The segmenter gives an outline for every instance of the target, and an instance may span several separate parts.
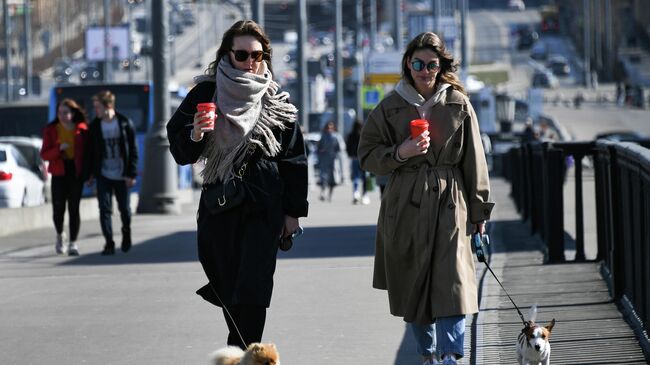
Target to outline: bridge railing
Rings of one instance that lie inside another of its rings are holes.
[[[593,162],[595,187],[597,246],[596,261],[601,262],[601,270],[613,297],[623,308],[624,314],[635,330],[646,353],[650,353],[650,342],[647,335],[650,331],[650,149],[650,140],[640,141],[636,143],[598,140],[586,142],[529,142],[509,150],[503,158],[503,174],[511,183],[511,195],[524,221],[530,222],[532,232],[539,234],[546,246],[545,263],[567,262],[564,252],[564,194],[563,185],[566,180],[567,158],[573,158],[575,172],[575,225],[576,261],[585,261],[584,238],[583,171],[583,159],[589,155]]]

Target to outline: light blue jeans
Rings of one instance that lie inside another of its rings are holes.
[[[437,318],[433,324],[427,325],[421,325],[413,323],[408,323],[415,338],[416,342],[416,349],[419,354],[426,357],[436,353],[438,357],[442,357],[443,355],[452,353],[456,354],[459,358],[464,356],[465,315],[458,315],[460,316],[442,317]]]

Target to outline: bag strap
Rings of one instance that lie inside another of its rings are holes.
[[[239,180],[243,180],[243,177],[247,169],[248,163],[255,152],[257,147],[257,145],[253,143],[249,143],[249,144],[246,151],[246,157],[244,160],[242,164],[239,168],[234,174]]]

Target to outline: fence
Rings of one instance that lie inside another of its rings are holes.
[[[582,184],[583,158],[590,156],[594,163],[597,234],[597,261],[601,262],[601,271],[610,289],[611,296],[621,305],[625,316],[634,329],[645,352],[650,354],[650,342],[647,335],[650,329],[650,207],[650,150],[642,146],[650,147],[650,140],[640,141],[636,143],[602,141],[585,142],[532,142],[510,149],[503,159],[503,174],[511,183],[511,195],[523,219],[530,222],[532,232],[540,235],[546,246],[545,262],[550,263],[565,262],[564,247],[564,206],[563,186],[566,176],[567,157],[573,157],[575,170],[575,183],[576,261],[584,261],[584,216]]]

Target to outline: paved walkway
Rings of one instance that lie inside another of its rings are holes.
[[[194,203],[185,205],[183,214],[178,216],[140,215],[134,217],[134,246],[131,252],[110,257],[99,256],[102,240],[97,220],[83,221],[80,242],[82,256],[77,258],[57,257],[53,253],[51,228],[0,237],[0,363],[7,364],[96,364],[206,364],[206,354],[223,345],[226,335],[222,314],[193,293],[206,281],[196,257]],[[371,288],[375,223],[379,206],[376,192],[370,205],[352,205],[348,185],[337,189],[332,204],[318,201],[316,192],[312,190],[310,218],[301,221],[307,230],[290,252],[280,254],[275,280],[275,288],[264,340],[275,342],[281,351],[283,364],[328,365],[334,363],[357,364],[419,365],[412,338],[401,319],[389,316],[386,293]],[[539,304],[539,321],[557,320],[553,338],[553,364],[641,364],[646,363],[635,338],[608,295],[595,263],[554,265],[542,265],[541,241],[530,236],[527,226],[521,223],[508,196],[509,185],[495,177],[492,182],[496,207],[492,229],[493,249],[492,266],[523,311],[533,303]],[[466,356],[460,364],[515,364],[514,345],[520,326],[516,312],[491,276],[483,277],[481,312],[474,326],[471,316],[467,320]],[[484,275],[484,268],[478,265],[477,275]]]

